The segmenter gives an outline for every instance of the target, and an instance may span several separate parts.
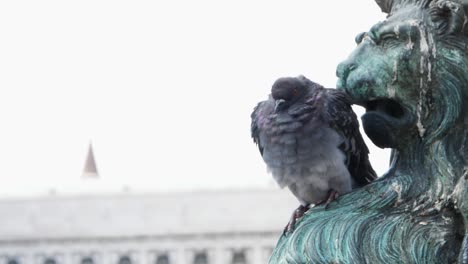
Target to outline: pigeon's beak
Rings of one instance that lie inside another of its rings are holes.
[[[286,101],[283,99],[279,99],[275,101],[275,112],[277,112],[283,109],[286,104]]]

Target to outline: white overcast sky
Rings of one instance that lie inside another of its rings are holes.
[[[26,196],[46,194],[50,188],[61,194],[121,191],[124,185],[133,191],[169,191],[176,190],[275,186],[250,136],[250,113],[257,102],[266,98],[272,84],[278,77],[304,75],[328,87],[336,87],[335,67],[355,48],[354,37],[385,17],[373,0],[281,1],[256,1],[252,0],[222,1],[193,0],[151,1],[87,0],[28,1],[17,0],[0,2],[0,196]],[[80,178],[89,141],[93,143],[100,179],[88,180]],[[380,175],[388,168],[388,152],[370,146],[372,162]]]

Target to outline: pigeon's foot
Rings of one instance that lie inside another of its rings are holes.
[[[333,190],[330,190],[329,195],[327,199],[324,203],[325,207],[325,209],[328,209],[329,204],[335,200],[339,197],[339,193],[335,190],[331,189]]]
[[[339,197],[339,193],[335,190],[331,189],[329,192],[328,196],[326,200],[321,200],[313,204],[313,208],[314,207],[321,205],[324,205],[326,210],[327,209],[328,209],[330,203],[334,201]]]
[[[301,204],[293,213],[290,220],[288,224],[284,229],[283,234],[294,231],[295,227],[296,224],[299,219],[304,216],[304,215],[311,207],[311,205],[309,205],[305,206]],[[325,208],[326,209],[327,209],[330,203],[334,201],[339,197],[339,193],[335,190],[331,189],[326,200],[323,200],[313,204],[313,207],[324,204]]]
[[[290,220],[288,224],[284,229],[283,234],[285,234],[294,230],[298,219],[299,219],[308,211],[310,207],[308,206],[309,205],[305,206],[301,204],[293,213]]]

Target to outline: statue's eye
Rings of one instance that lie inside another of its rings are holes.
[[[380,44],[384,47],[392,47],[398,45],[399,41],[397,40],[399,39],[397,35],[394,33],[386,33],[388,34],[383,34],[379,39],[379,44]]]
[[[398,39],[398,36],[394,33],[386,33],[388,34],[383,34],[380,38],[381,41],[389,40]]]

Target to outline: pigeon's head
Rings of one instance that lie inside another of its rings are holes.
[[[276,104],[275,111],[278,112],[288,108],[292,104],[293,104],[305,96],[309,90],[313,87],[312,82],[303,76],[297,77],[286,77],[278,79],[273,85],[271,91],[272,98],[274,99]]]

